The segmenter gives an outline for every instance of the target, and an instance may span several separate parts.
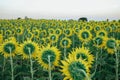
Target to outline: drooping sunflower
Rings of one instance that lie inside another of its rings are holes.
[[[110,54],[114,54],[115,52],[115,48],[116,48],[118,44],[117,45],[117,40],[116,40],[113,38],[106,38],[105,41],[106,39],[105,44],[105,49],[107,49],[107,52]]]
[[[73,57],[68,57],[70,58],[61,61],[63,65],[59,66],[63,69],[59,70],[62,72],[62,75],[65,75],[64,80],[85,80],[86,78],[85,74],[86,75],[89,75],[90,71],[89,72],[89,68],[84,60],[74,58],[73,60]]]
[[[81,47],[83,48],[76,48],[73,52],[72,50],[71,55],[70,53],[68,57],[72,57],[76,59],[81,59],[85,61],[88,65],[90,67],[91,67],[91,63],[92,64],[94,60],[94,57],[87,48],[86,50],[85,47]]]
[[[104,30],[100,30],[97,32],[97,36],[101,36],[106,37],[108,36],[107,32]]]
[[[42,67],[46,69],[50,68],[49,67],[48,56],[50,56],[51,69],[54,69],[54,67],[59,65],[60,55],[60,51],[54,46],[51,47],[49,44],[48,46],[44,47],[43,46],[40,50],[40,54],[38,56],[38,63],[41,64]]]
[[[79,39],[83,42],[87,42],[91,40],[92,39],[92,35],[89,30],[80,30],[79,35],[78,33]]]
[[[105,38],[100,36],[98,36],[94,38],[93,41],[94,45],[99,48],[101,48],[105,47]]]
[[[39,53],[39,47],[37,43],[30,41],[32,40],[28,40],[26,41],[22,44],[20,44],[19,51],[19,52],[23,57],[23,59],[27,59],[30,58],[30,54],[32,58],[36,58],[38,53]]]
[[[17,53],[18,47],[18,43],[17,43],[15,38],[13,37],[10,38],[5,40],[5,42],[0,45],[0,53],[1,51],[3,55],[6,59],[7,58],[11,56],[13,56],[14,57]]]
[[[72,41],[68,38],[63,38],[60,42],[60,46],[63,48],[70,48],[72,43]]]

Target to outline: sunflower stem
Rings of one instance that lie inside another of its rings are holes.
[[[91,78],[94,77],[95,74],[97,69],[97,65],[98,55],[98,43],[97,45],[97,51],[95,57],[95,71],[92,73]]]
[[[84,74],[86,76],[87,80],[91,80],[84,70],[82,69],[77,69]]]
[[[11,80],[14,80],[14,71],[13,64],[13,60],[11,51],[11,47],[8,47],[8,48],[10,52],[10,59],[11,69],[11,73],[12,75]]]
[[[118,77],[119,77],[118,72],[119,62],[118,55],[116,47],[113,49],[115,49],[115,53],[116,59],[115,58],[116,62],[116,69],[115,67],[116,71],[116,79],[114,80],[119,80]]]
[[[51,73],[51,64],[50,59],[50,55],[48,55],[48,59],[49,65],[49,80],[52,80]]]
[[[65,43],[64,50],[64,59],[66,59],[66,45]]]
[[[2,75],[3,80],[4,80],[4,75],[5,67],[6,59],[4,58],[3,64]]]
[[[33,73],[34,75],[33,70],[33,63],[31,55],[31,51],[29,47],[28,49],[29,51],[30,63],[30,68],[31,76],[31,80],[33,80]]]

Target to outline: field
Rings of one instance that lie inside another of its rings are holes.
[[[5,20],[1,19],[0,22],[0,80],[120,80],[120,26],[120,21],[115,20],[111,21],[88,21],[90,22],[71,20],[49,20],[43,19],[39,20],[29,19],[22,19],[16,20],[18,19]]]

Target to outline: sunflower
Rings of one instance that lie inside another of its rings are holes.
[[[59,70],[63,73],[61,74],[66,76],[65,77],[64,80],[85,80],[86,78],[85,74],[86,75],[89,75],[90,71],[89,72],[89,68],[84,60],[74,58],[73,60],[73,57],[69,57],[68,59],[64,60],[61,61],[62,65],[60,67],[63,69]]]
[[[50,39],[51,43],[54,43],[58,41],[58,36],[55,34],[50,34],[49,37],[49,41]]]
[[[27,39],[32,39],[33,37],[33,36],[32,32],[28,31],[28,33],[26,35]]]
[[[79,35],[78,35],[80,40],[83,42],[87,42],[91,40],[92,39],[92,35],[89,30],[80,30]]]
[[[60,42],[60,46],[63,48],[70,48],[72,43],[72,41],[68,38],[63,38]]]
[[[64,32],[65,36],[69,37],[72,36],[72,31],[69,27],[69,29],[65,29]]]
[[[116,40],[113,38],[105,38],[106,42],[105,40],[105,48],[107,49],[108,53],[113,54],[114,54],[115,50],[115,49],[117,46],[118,45]]]
[[[61,28],[60,30],[59,28],[55,30],[55,34],[59,36],[62,34]]]
[[[46,30],[42,30],[41,32],[40,30],[39,37],[42,38],[47,36],[47,34]]]
[[[49,28],[51,29],[48,29],[48,33],[50,34],[54,34],[55,32],[53,28]]]
[[[5,35],[10,36],[12,34],[11,30],[6,30],[5,33]]]
[[[89,50],[84,48],[84,47],[80,48],[77,48],[73,51],[72,51],[71,55],[70,53],[68,57],[72,57],[76,59],[81,59],[85,61],[88,65],[90,67],[91,67],[91,63],[92,64],[94,60],[94,56],[91,54]]]
[[[105,47],[105,38],[100,36],[98,36],[94,38],[93,41],[94,45],[99,48],[101,48]]]
[[[99,26],[95,26],[94,29],[95,32],[101,30],[101,27]]]
[[[16,33],[19,35],[21,35],[23,32],[23,28],[21,27],[19,27],[16,29]]]
[[[88,25],[84,28],[91,31],[92,30],[92,26]]]
[[[39,47],[37,43],[30,41],[32,40],[28,40],[26,41],[22,44],[21,45],[20,43],[19,52],[23,57],[23,59],[27,59],[30,58],[30,54],[32,58],[36,58],[39,51]]]
[[[97,36],[102,36],[107,37],[108,35],[106,31],[104,30],[100,30],[97,32]]]
[[[13,56],[14,57],[17,53],[18,48],[17,50],[18,46],[18,43],[17,43],[15,38],[14,37],[10,37],[12,38],[6,39],[4,43],[0,45],[0,52],[2,52],[2,54],[3,54],[5,58],[7,58],[11,56]]]
[[[41,64],[42,67],[46,69],[48,69],[49,65],[48,58],[49,55],[50,57],[50,62],[52,66],[51,67],[52,70],[54,67],[59,65],[60,56],[60,52],[55,46],[53,47],[52,45],[52,48],[49,44],[47,47],[42,47],[40,50],[40,54],[38,56],[38,63]]]

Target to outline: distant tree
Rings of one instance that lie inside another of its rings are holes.
[[[25,18],[25,20],[28,20],[29,19],[26,15]]]
[[[22,18],[20,17],[16,18],[19,20]]]
[[[77,20],[79,21],[88,21],[86,17],[82,17]]]

